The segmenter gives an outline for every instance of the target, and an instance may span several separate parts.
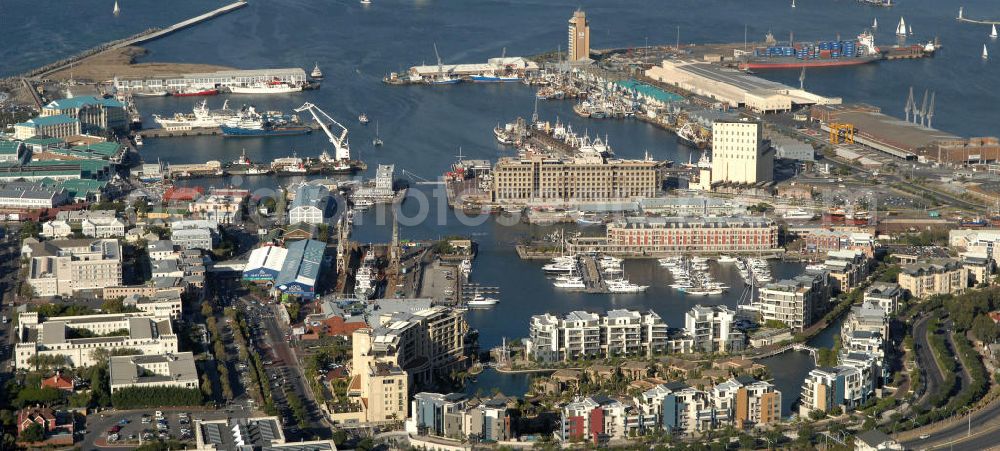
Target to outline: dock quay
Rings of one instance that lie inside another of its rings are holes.
[[[608,289],[601,272],[593,255],[582,255],[579,260],[580,272],[583,281],[586,288],[583,290],[588,293],[607,293]]]
[[[956,20],[960,22],[971,23],[975,24],[996,25],[1000,25],[1000,20],[982,19],[974,19],[968,18],[964,16],[964,7],[960,7]]]
[[[26,76],[36,78],[43,78],[48,75],[62,70],[86,58],[108,51],[153,41],[179,31],[212,19],[247,6],[247,1],[240,0],[202,14],[163,28],[152,28],[132,36],[118,40],[90,49],[72,57],[67,58],[28,73]]]

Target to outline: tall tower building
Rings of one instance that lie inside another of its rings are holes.
[[[760,122],[741,120],[731,120],[729,121],[716,121],[712,128],[712,153],[711,174],[712,184],[722,183],[751,185],[763,182],[773,181],[774,152],[769,142],[763,139],[763,128]]]
[[[589,58],[590,48],[590,32],[589,23],[586,18],[586,14],[581,10],[576,10],[569,21],[568,32],[568,61],[576,61]]]

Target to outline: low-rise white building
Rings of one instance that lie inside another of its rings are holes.
[[[695,350],[708,353],[717,352],[737,351],[743,348],[746,335],[733,327],[736,315],[734,311],[725,306],[708,306],[696,305],[685,314],[685,333],[694,339],[693,344]]]
[[[135,349],[144,354],[165,354],[178,352],[178,337],[173,331],[170,317],[158,317],[143,313],[107,314],[62,317],[41,319],[36,312],[26,312],[19,315],[17,329],[19,341],[14,350],[15,366],[20,369],[35,369],[35,357],[64,358],[67,366],[90,366],[100,362],[96,360],[100,354],[94,351],[113,351],[117,349]]]
[[[182,352],[173,354],[118,356],[111,357],[109,367],[111,392],[113,393],[124,388],[137,387],[173,387],[195,389],[199,389],[199,380],[194,358],[192,352]]]
[[[644,313],[626,310],[611,310],[604,317],[594,313],[579,311],[571,312],[561,319],[550,314],[536,315],[531,318],[529,329],[529,338],[526,343],[528,357],[546,362],[584,358],[596,358],[616,356],[638,355],[647,356],[666,351],[668,345],[667,326],[657,314],[651,311]]]

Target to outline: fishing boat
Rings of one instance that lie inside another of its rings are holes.
[[[316,80],[322,80],[323,78],[323,74],[319,67],[318,68],[318,63],[315,63],[313,69],[310,74],[310,77]]]
[[[427,83],[436,85],[455,84],[462,82],[462,78],[454,77],[444,71],[442,62],[435,43],[434,46],[435,53],[438,65],[438,75],[427,79]]]
[[[311,132],[311,127],[296,125],[294,120],[272,112],[265,114],[258,113],[252,105],[241,109],[236,116],[228,119],[219,126],[225,137],[251,137],[296,135],[307,134]]]
[[[170,95],[178,97],[203,96],[210,96],[219,94],[219,90],[214,88],[208,89],[186,88],[179,91],[174,92]]]
[[[494,133],[495,137],[500,144],[507,145],[514,145],[514,140],[511,135],[512,128],[513,127],[509,124],[503,127],[498,123],[494,129]]]
[[[896,35],[899,37],[903,37],[907,36],[907,29],[906,24],[904,18],[901,17],[896,29]]]

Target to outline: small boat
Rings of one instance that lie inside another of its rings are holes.
[[[358,115],[358,120],[362,125],[366,125],[370,122],[365,112]]]
[[[738,261],[739,260],[735,257],[728,255],[720,255],[720,256],[717,260],[718,263],[734,263]]]
[[[318,68],[318,63],[315,63],[313,69],[310,74],[311,78],[315,79],[316,80],[322,80],[323,78],[323,74],[319,67]]]
[[[142,136],[137,134],[134,138],[135,144],[138,148],[139,147],[143,146],[143,141]]]
[[[117,0],[116,0],[114,4],[113,11],[113,15],[117,16],[120,14],[120,10],[121,11],[118,3]]]
[[[379,147],[383,145],[383,140],[379,137],[378,126],[378,122],[376,122],[376,131],[375,136],[372,141],[372,145],[376,147]]]
[[[811,264],[806,266],[805,269],[814,271],[826,269],[826,265],[821,263],[816,263],[818,264]]]
[[[790,210],[784,213],[783,216],[784,219],[797,219],[810,220],[815,218],[815,214],[811,212],[801,209],[793,209],[795,210]]]
[[[467,302],[467,306],[472,307],[489,307],[497,304],[500,300],[493,298],[485,297],[477,293],[472,299]]]
[[[997,39],[998,38],[998,34],[997,29],[995,24],[993,24],[992,27],[989,37],[993,39]]]
[[[553,285],[558,288],[586,288],[585,284],[583,283],[582,278],[577,277],[561,281],[556,281]]]
[[[987,47],[984,43],[982,53],[982,59],[984,60],[988,60],[989,57]]]

